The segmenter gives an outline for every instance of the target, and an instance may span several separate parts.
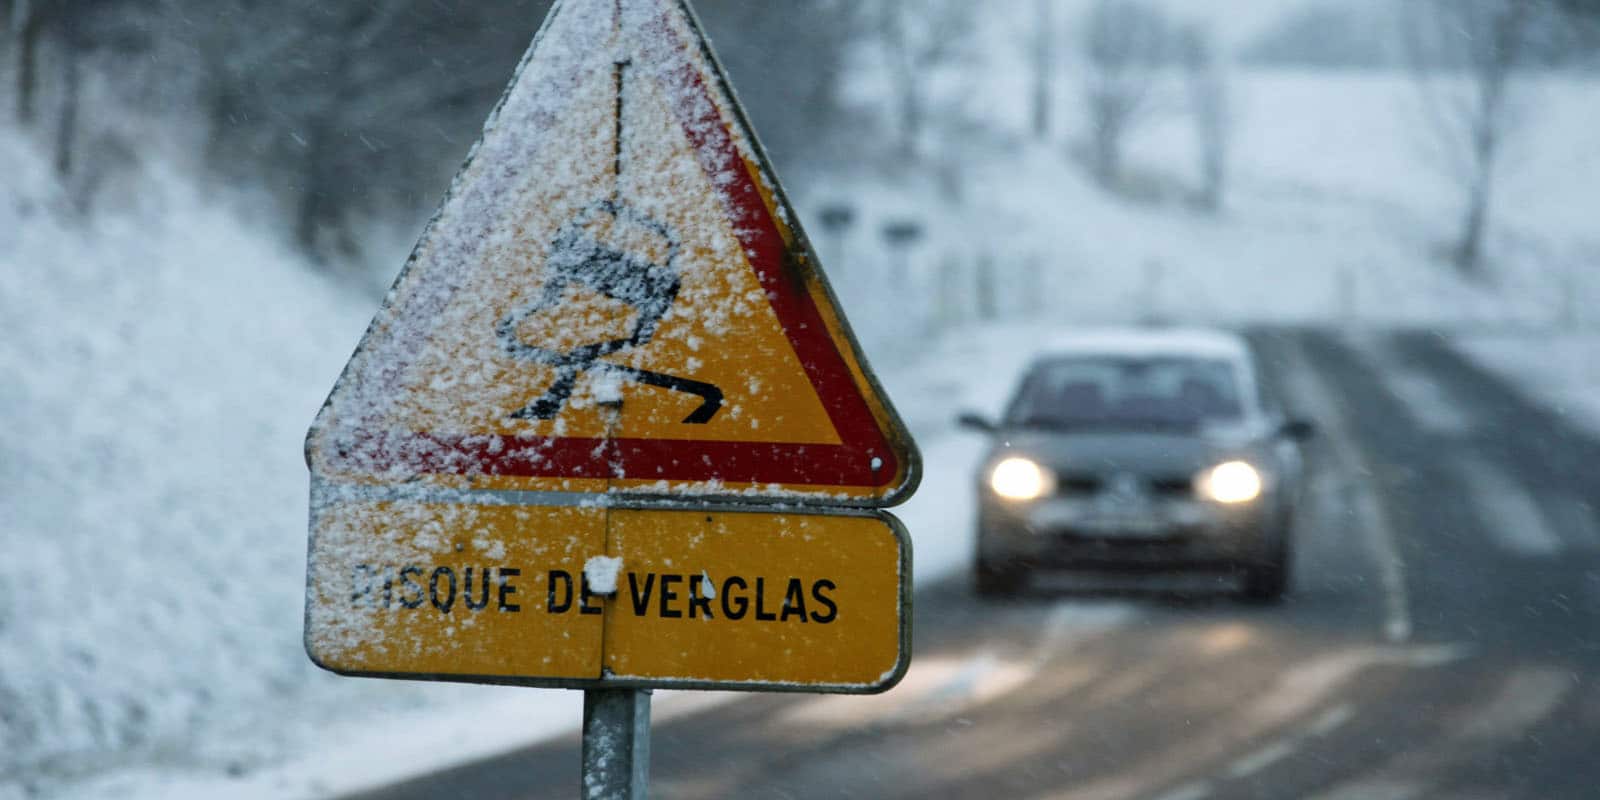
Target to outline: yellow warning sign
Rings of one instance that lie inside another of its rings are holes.
[[[691,14],[676,0],[558,3],[464,170],[322,411],[308,440],[309,462],[320,479],[369,485],[405,482],[456,488],[731,499],[777,498],[851,507],[893,505],[914,490],[919,466],[913,441],[874,381],[790,208]]]
[[[732,511],[628,510],[332,499],[316,515],[307,622],[307,649],[320,665],[343,673],[548,686],[634,685],[703,688],[861,692],[882,691],[897,682],[909,663],[909,545],[897,522],[885,514],[817,515]]]
[[[567,0],[555,6],[476,147],[319,414],[306,441],[313,491],[305,646],[318,665],[347,674],[574,687],[623,686],[870,692],[893,686],[908,664],[910,545],[897,520],[876,510],[902,502],[915,489],[920,469],[915,444],[871,374],[791,208],[685,0]]]

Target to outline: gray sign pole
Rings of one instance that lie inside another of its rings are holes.
[[[645,800],[648,796],[650,706],[651,694],[649,690],[619,689],[598,689],[584,691],[584,709],[582,755],[582,799],[587,800]]]

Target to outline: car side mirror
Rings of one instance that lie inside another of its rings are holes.
[[[1307,420],[1296,419],[1284,422],[1278,431],[1281,437],[1297,442],[1305,442],[1315,437],[1317,432],[1315,424]]]
[[[992,434],[997,431],[997,426],[992,422],[982,415],[974,412],[964,412],[957,417],[957,424],[960,428],[972,431]]]

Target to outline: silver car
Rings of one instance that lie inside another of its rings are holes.
[[[1259,386],[1248,347],[1238,335],[1213,331],[1161,330],[1077,334],[1054,344],[1030,365],[1000,421],[965,413],[960,424],[990,434],[993,444],[977,476],[978,507],[975,585],[981,595],[1011,594],[1023,588],[1029,575],[1038,570],[1107,571],[1226,571],[1237,575],[1242,596],[1258,602],[1276,602],[1286,593],[1290,575],[1293,509],[1303,480],[1299,444],[1313,434],[1310,423],[1288,420],[1270,408]]]

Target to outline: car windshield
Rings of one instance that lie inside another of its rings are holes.
[[[1026,377],[1005,418],[1008,425],[1019,427],[1107,427],[1122,428],[1175,427],[1192,428],[1208,423],[1240,421],[1244,413],[1234,367],[1226,360],[1179,357],[1086,356],[1057,359],[1036,366]]]

